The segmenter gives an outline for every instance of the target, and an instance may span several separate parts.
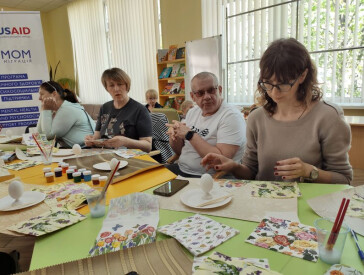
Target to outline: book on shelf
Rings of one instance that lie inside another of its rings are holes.
[[[176,55],[176,59],[180,59],[185,58],[185,47],[181,47],[177,49]]]
[[[165,108],[174,108],[175,104],[174,98],[168,98],[165,102],[164,106],[162,107]]]
[[[170,91],[170,94],[178,94],[180,91],[180,84],[182,83],[177,82],[175,83],[174,83]]]
[[[170,50],[166,49],[158,49],[157,55],[157,59],[158,61],[156,62],[160,63],[164,61],[167,61],[168,55],[168,51]]]
[[[185,68],[185,64],[180,64],[179,69],[177,75],[179,77],[184,77],[185,75],[186,70]]]
[[[178,64],[173,64],[171,73],[170,77],[175,77],[177,76],[180,69],[180,65],[182,64],[176,63]]]
[[[171,61],[176,59],[177,45],[172,45],[169,47],[168,54],[168,61]]]
[[[180,92],[178,93],[182,94],[185,94],[185,86],[184,79],[180,84]]]
[[[175,109],[180,110],[181,104],[184,102],[185,98],[183,97],[176,97],[175,100]]]
[[[163,95],[167,95],[170,94],[172,88],[174,84],[175,83],[167,83],[164,88],[161,94]]]
[[[165,67],[161,73],[159,77],[159,79],[168,78],[170,76],[172,69],[172,67]]]

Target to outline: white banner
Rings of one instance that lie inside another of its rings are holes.
[[[3,127],[1,134],[3,134],[10,129],[13,135],[19,135],[24,133],[25,127],[32,124],[36,124],[39,116],[40,106],[38,92],[40,84],[49,78],[48,73],[43,34],[39,12],[0,12],[0,123]]]

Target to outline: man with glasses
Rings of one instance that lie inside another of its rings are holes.
[[[201,72],[193,77],[191,81],[191,98],[198,105],[191,109],[187,114],[185,123],[174,121],[174,124],[166,124],[170,127],[168,133],[170,137],[170,144],[175,153],[180,155],[178,163],[165,166],[176,174],[187,177],[199,177],[205,173],[205,169],[200,163],[202,158],[210,152],[214,152],[225,156],[239,162],[242,156],[246,139],[245,130],[246,127],[244,118],[237,108],[224,102],[222,95],[222,88],[218,83],[217,77],[213,73],[207,72]],[[213,169],[208,172],[213,173]]]

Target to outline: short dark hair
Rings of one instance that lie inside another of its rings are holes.
[[[61,85],[54,81],[46,81],[41,84],[40,87],[50,93],[52,93],[55,91],[57,92],[62,100],[66,100],[72,103],[78,103],[78,101],[77,97],[74,92],[71,91],[67,89],[63,89],[61,86]]]
[[[317,78],[317,69],[305,46],[292,37],[287,39],[279,39],[272,42],[264,53],[260,61],[260,72],[259,81],[265,79],[269,79],[274,75],[277,81],[283,83],[287,83],[292,80],[298,78],[307,69],[308,71],[304,82],[299,85],[297,92],[297,100],[307,105],[309,101],[315,101],[321,99],[322,95]],[[272,116],[274,113],[276,108],[276,104],[268,95],[266,91],[261,88],[258,83],[257,96],[258,101]]]

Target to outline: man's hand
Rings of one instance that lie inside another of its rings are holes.
[[[177,138],[184,139],[187,132],[191,130],[190,128],[185,125],[187,124],[174,120],[173,119],[173,124],[166,124],[167,127],[169,127],[167,133],[173,141],[174,140]]]

